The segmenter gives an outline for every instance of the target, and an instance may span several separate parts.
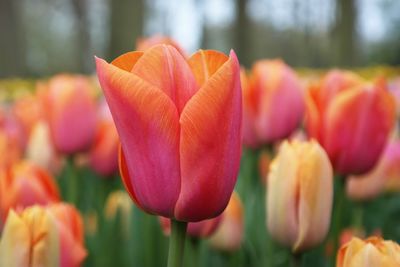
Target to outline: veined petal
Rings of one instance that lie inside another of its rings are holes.
[[[163,91],[175,104],[180,114],[187,102],[196,92],[198,88],[195,81],[192,73],[187,63],[182,55],[173,47],[169,45],[156,45],[145,52],[133,67],[132,72],[147,82]]]
[[[136,63],[140,58],[143,54],[143,52],[139,51],[130,51],[132,52],[128,52],[118,57],[111,62],[111,64],[117,67],[126,71],[131,72],[133,68]]]
[[[97,71],[100,83],[103,89],[119,134],[129,177],[129,181],[123,180],[133,188],[138,202],[142,208],[149,212],[169,217],[173,217],[173,212],[180,189],[179,134],[179,119],[177,110],[173,102],[164,92],[133,74],[122,70],[97,58]]]
[[[241,137],[242,103],[240,83],[240,69],[236,56],[232,50],[229,60],[214,73],[187,104],[180,117],[181,131],[180,147],[181,165],[181,192],[175,208],[175,216],[178,220],[189,221],[199,221],[219,215],[227,205],[235,184],[239,167],[241,150]]]

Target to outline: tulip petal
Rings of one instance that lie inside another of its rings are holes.
[[[233,50],[228,60],[212,75],[198,92],[188,102],[180,117],[181,131],[180,147],[181,165],[181,192],[175,208],[175,216],[178,220],[189,221],[197,221],[217,216],[223,211],[228,202],[236,181],[240,161],[241,141],[242,100],[241,96],[239,64]]]
[[[96,59],[97,72],[119,134],[129,177],[128,183],[132,186],[138,201],[143,209],[151,213],[156,213],[168,217],[172,217],[175,204],[179,194],[180,188],[179,137],[179,122],[177,109],[172,101],[164,92],[133,74],[124,71],[100,59]]]
[[[298,173],[299,193],[298,213],[299,231],[293,250],[304,249],[318,243],[325,237],[329,227],[332,207],[333,193],[333,171],[329,159],[321,146],[314,141],[310,141],[315,145],[308,147],[302,156],[303,164]]]
[[[131,72],[134,66],[139,59],[143,54],[143,52],[139,51],[131,51],[133,52],[128,52],[118,57],[111,62],[111,64],[121,69]]]
[[[188,61],[188,63],[192,71],[197,82],[200,87],[228,60],[228,58],[226,55],[220,52],[213,50],[200,50],[192,55]]]
[[[157,45],[146,51],[133,67],[132,72],[150,84],[162,90],[175,104],[180,114],[187,102],[196,92],[198,88],[195,81],[192,73],[187,63],[182,55],[173,47],[169,45]]]

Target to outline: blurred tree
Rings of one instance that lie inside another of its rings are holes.
[[[333,36],[334,40],[333,44],[335,49],[334,58],[334,63],[340,66],[353,66],[357,64],[358,56],[358,49],[357,45],[358,37],[356,28],[357,16],[358,18],[357,5],[356,0],[336,0],[336,18],[335,24],[333,28]]]
[[[246,66],[249,66],[251,63],[250,58],[251,60],[249,45],[249,37],[248,32],[249,28],[249,19],[247,13],[246,7],[247,7],[248,0],[236,0],[236,19],[234,27],[235,36],[234,45],[235,52],[236,52],[241,63]]]
[[[25,43],[23,40],[23,31],[18,11],[19,4],[20,0],[0,0],[0,73],[0,77],[24,75],[25,73]]]
[[[89,28],[89,24],[87,16],[87,0],[72,0],[72,5],[74,10],[75,16],[78,26],[78,32],[79,48],[77,52],[78,62],[79,62],[78,67],[80,72],[87,73],[91,70],[92,62],[92,57],[90,51],[91,46],[90,43]]]
[[[134,50],[136,39],[143,35],[143,29],[145,13],[145,0],[120,0],[118,1],[110,1],[111,20],[110,18],[111,26],[110,24],[111,30],[109,46],[109,59],[112,59],[125,52]]]

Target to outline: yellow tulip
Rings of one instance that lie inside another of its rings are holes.
[[[270,171],[268,176],[267,195],[267,226],[273,238],[282,244],[291,247],[294,252],[301,251],[319,244],[325,237],[329,229],[333,197],[333,173],[331,164],[327,155],[323,149],[315,140],[307,142],[293,141],[284,141],[279,150],[278,154],[271,164]]]

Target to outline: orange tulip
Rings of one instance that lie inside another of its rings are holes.
[[[96,134],[94,142],[90,151],[90,166],[98,173],[104,176],[109,176],[113,174],[118,171],[118,153],[119,141],[118,134],[111,116],[111,114],[108,116],[103,114],[99,120]],[[107,108],[105,101],[102,109]]]
[[[354,238],[349,242],[341,247],[337,255],[337,267],[365,267],[369,266],[378,267],[396,267],[400,266],[400,246],[396,243],[392,241],[385,241],[380,238],[376,237],[371,237],[365,240],[362,240],[358,238]]]
[[[0,241],[0,266],[15,267],[79,267],[82,263],[87,254],[83,244],[83,225],[79,214],[75,208],[67,204],[59,203],[47,207],[33,206],[26,209],[18,215],[11,209],[5,225],[2,237]]]
[[[51,205],[47,208],[54,217],[56,222],[59,236],[60,244],[60,267],[79,267],[83,262],[87,254],[86,250],[84,246],[84,236],[82,219],[78,211],[71,205],[63,203],[59,203]]]
[[[188,224],[187,229],[187,233],[190,237],[197,238],[207,238],[211,236],[216,230],[221,221],[221,214],[220,216],[210,219],[197,222],[192,222]],[[171,225],[170,220],[169,218],[161,217],[160,215],[159,220],[164,234],[169,236],[171,232]]]
[[[342,174],[364,174],[373,168],[385,146],[389,134],[393,126],[395,113],[394,99],[388,92],[386,86],[382,81],[378,81],[374,84],[365,83],[359,78],[353,74],[346,72],[332,71],[326,75],[319,85],[311,88],[308,92],[306,122],[308,132],[311,137],[317,139],[327,152],[335,170]]]
[[[243,94],[244,102],[243,124],[244,130],[244,144],[251,147],[255,147],[267,143],[271,143],[289,136],[296,128],[303,118],[304,108],[304,99],[302,86],[295,72],[281,60],[261,60],[254,64],[248,80],[242,79]]]
[[[38,206],[34,206],[25,210],[19,215],[12,210],[9,213],[0,242],[0,266],[9,267],[51,267],[60,266],[60,246],[57,225],[53,217],[47,209]]]
[[[49,122],[53,142],[56,148],[59,152],[69,154],[83,151],[89,148],[93,141],[96,127],[96,105],[93,90],[93,85],[85,76],[59,75],[52,77],[44,88],[40,93],[44,101],[47,118]]]
[[[329,229],[333,197],[333,174],[331,165],[326,153],[318,143],[313,140],[308,142],[293,141],[290,143],[286,141],[282,144],[276,157],[271,164],[267,188],[267,225],[272,237],[284,245],[291,247],[294,252],[301,251],[314,246],[322,242],[326,235]]]
[[[183,55],[184,57],[186,53],[182,47],[173,39],[169,37],[160,35],[153,35],[153,36],[145,38],[138,38],[136,44],[136,50],[140,51],[144,51],[150,48],[155,45],[163,44],[170,45],[177,49],[177,51]]]
[[[369,172],[363,175],[357,176],[351,176],[347,179],[346,183],[346,187],[347,195],[351,198],[355,200],[365,200],[372,199],[376,197],[385,190],[385,188],[389,182],[393,179],[393,181],[399,180],[400,176],[400,141],[390,141],[386,147],[377,165]]]
[[[143,52],[130,52],[119,57],[110,64],[101,59],[96,59],[98,76],[119,133],[121,145],[120,160],[120,171],[125,187],[136,204],[149,213],[171,218],[181,221],[194,222],[218,216],[226,207],[235,184],[239,168],[241,149],[241,93],[238,61],[233,51],[228,56],[216,51],[199,51],[186,60],[174,47],[167,45],[157,45]]]
[[[243,206],[239,196],[236,192],[233,192],[229,203],[222,215],[221,223],[219,225],[216,231],[210,238],[210,242],[211,246],[217,249],[224,251],[235,251],[239,249],[243,240],[244,228],[244,221]]]
[[[36,204],[43,205],[60,201],[60,198],[57,187],[52,177],[44,170],[26,161],[22,161],[12,165],[8,168],[0,170],[0,221],[4,221],[7,215],[8,211],[12,208],[16,209],[23,208]]]

